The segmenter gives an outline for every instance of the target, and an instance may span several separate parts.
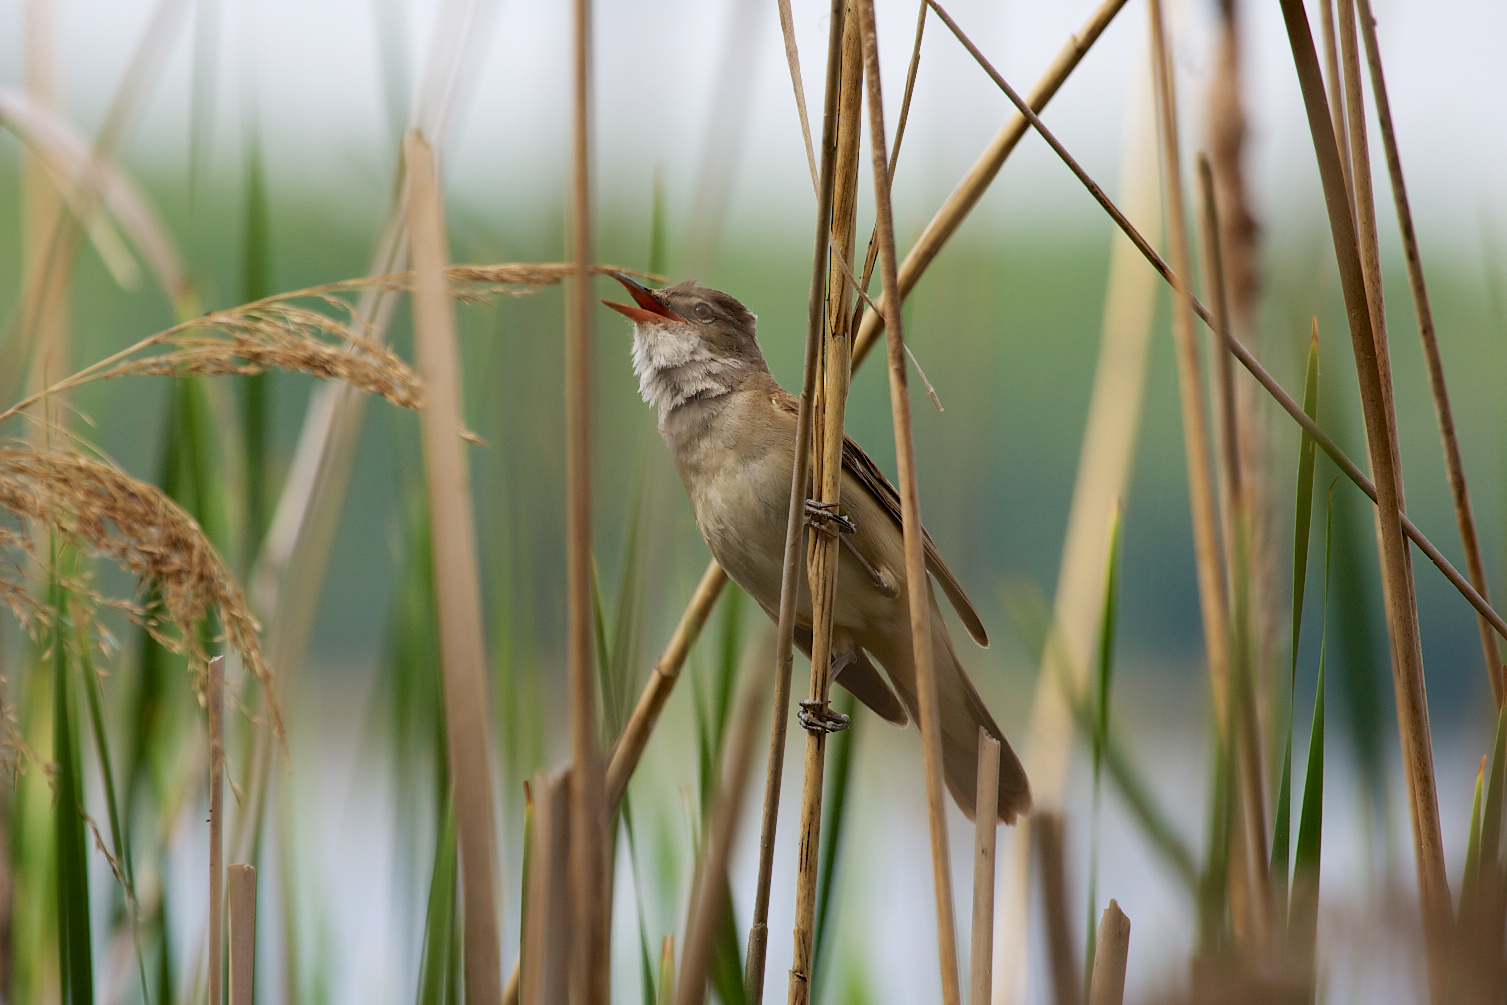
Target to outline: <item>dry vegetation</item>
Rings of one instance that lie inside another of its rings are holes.
[[[1022,602],[1019,620],[1042,662],[1027,762],[1040,811],[1022,823],[1015,899],[995,906],[995,828],[977,829],[970,931],[958,931],[942,780],[924,589],[911,589],[935,912],[937,966],[940,1001],[1010,1000],[1026,964],[1026,890],[1040,895],[1054,1000],[1109,1005],[1122,1000],[1132,925],[1114,900],[1081,938],[1067,892],[1082,870],[1097,913],[1097,864],[1072,862],[1063,830],[1087,826],[1097,847],[1100,778],[1125,796],[1145,837],[1189,889],[1199,937],[1173,997],[1196,1001],[1310,1001],[1324,985],[1319,926],[1325,728],[1322,655],[1306,765],[1293,765],[1297,669],[1311,531],[1320,534],[1327,613],[1331,506],[1314,519],[1316,450],[1373,500],[1419,897],[1378,922],[1422,934],[1431,1002],[1502,1002],[1505,996],[1507,716],[1497,634],[1507,630],[1490,601],[1390,114],[1370,0],[1320,4],[1327,75],[1301,0],[1281,2],[1319,169],[1353,344],[1371,478],[1318,423],[1317,321],[1300,401],[1260,365],[1256,212],[1247,205],[1237,3],[1224,2],[1208,137],[1182,125],[1162,3],[1150,0],[1150,67],[1168,251],[1156,251],[1155,200],[1129,183],[1123,213],[1038,115],[1127,2],[1105,0],[1023,98],[939,3],[923,0],[892,142],[881,75],[872,0],[832,0],[819,139],[802,115],[817,201],[797,457],[776,648],[744,670],[736,608],[729,615],[711,698],[697,698],[701,785],[694,875],[683,904],[684,927],[652,949],[639,904],[640,987],[612,987],[614,842],[635,843],[627,784],[727,580],[713,563],[637,699],[632,649],[640,618],[630,574],[605,611],[591,545],[591,275],[617,270],[592,263],[589,2],[576,0],[570,263],[450,266],[439,176],[423,122],[408,134],[390,223],[370,277],[312,287],[198,315],[150,208],[120,178],[111,130],[63,178],[66,199],[35,178],[27,184],[26,278],[10,337],[21,358],[42,359],[67,336],[66,300],[55,295],[83,236],[117,227],[155,260],[182,321],[65,378],[26,366],[0,455],[1,545],[13,556],[0,590],[32,641],[0,698],[18,762],[6,782],[0,886],[0,1001],[220,1000],[224,954],[231,1005],[251,1005],[257,860],[289,836],[277,807],[282,711],[308,633],[273,621],[266,656],[259,622],[215,542],[220,493],[205,446],[221,417],[205,406],[205,381],[288,371],[343,385],[420,413],[425,492],[403,582],[422,627],[403,637],[412,675],[394,699],[443,707],[419,733],[437,760],[434,860],[421,924],[418,1002],[601,1002],[641,994],[646,1002],[763,1001],[770,920],[770,891],[790,699],[797,576],[807,574],[816,604],[810,701],[827,704],[837,539],[803,539],[802,500],[838,505],[847,383],[884,330],[909,581],[925,579],[901,304],[1029,129],[1038,131],[1124,234],[1115,269],[1140,254],[1138,280],[1111,279],[1100,380],[1095,388],[1055,611]],[[567,291],[566,490],[570,767],[532,781],[521,876],[498,877],[490,664],[462,417],[455,305],[564,283]],[[1119,516],[1139,410],[1156,276],[1170,284],[1213,736],[1207,846],[1195,854],[1172,832],[1111,717]],[[1499,729],[1483,760],[1456,897],[1446,876],[1411,553],[1415,544],[1475,607]],[[902,260],[889,197],[927,23],[944,26],[1018,109]],[[1458,573],[1405,514],[1361,59],[1366,59],[1468,570]],[[277,619],[312,588],[299,580],[341,501],[355,406],[330,396],[309,411],[310,462],[290,475],[283,500],[295,519],[261,522],[245,563],[273,585],[259,613]],[[789,1002],[823,1000],[835,842],[846,812],[847,747],[817,730],[806,734]],[[145,376],[172,377],[170,468],[160,487],[127,474],[81,445],[51,407],[90,382]],[[173,810],[210,792],[210,939],[188,986],[172,984],[163,862]],[[95,652],[157,689],[168,653],[189,668],[210,714],[187,725],[147,714],[114,740],[101,711]],[[773,707],[752,923],[733,918],[728,869],[768,703]],[[29,102],[0,101],[0,119],[30,143],[28,157],[63,158],[70,132],[36,81]],[[1281,500],[1265,459],[1299,443],[1291,574],[1291,660],[1283,659]],[[1092,754],[1094,817],[1064,821],[1065,740],[1074,728]],[[151,636],[135,665],[104,642],[98,605],[122,611]],[[90,892],[86,820],[121,889],[102,925]],[[260,928],[283,933],[284,988],[259,987],[263,1001],[300,995],[290,906]],[[498,927],[500,887],[523,884],[518,960],[506,959]],[[251,737],[227,764],[221,688],[251,712]],[[392,301],[412,296],[414,365],[389,344]],[[95,590],[91,569],[101,559],[126,570],[136,593],[111,601]],[[877,213],[861,270],[856,263],[859,185],[869,175]],[[222,873],[223,772],[238,791],[228,873]],[[797,103],[807,107],[788,2],[778,5]],[[981,743],[980,793],[992,793],[998,744]],[[1256,395],[1270,395],[1293,424],[1267,428]],[[1201,148],[1196,197],[1184,189],[1187,144]],[[235,653],[253,680],[222,676],[221,650]],[[871,144],[866,170],[860,140],[865,115]]]

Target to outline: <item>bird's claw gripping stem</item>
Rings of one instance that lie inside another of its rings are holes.
[[[830,536],[838,534],[853,534],[858,529],[852,519],[839,511],[837,502],[829,503],[807,498],[804,504],[804,511],[807,524],[819,532]]]
[[[848,729],[852,723],[849,716],[832,710],[827,701],[811,700],[803,700],[799,702],[798,721],[809,732],[832,733]]]

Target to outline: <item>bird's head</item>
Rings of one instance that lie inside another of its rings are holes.
[[[698,285],[692,280],[655,291],[618,272],[614,277],[628,290],[636,305],[602,302],[634,322],[633,366],[641,381],[640,391],[645,400],[660,407],[661,418],[687,402],[712,398],[738,390],[752,375],[769,373],[756,339],[756,318],[742,303],[726,293]]]

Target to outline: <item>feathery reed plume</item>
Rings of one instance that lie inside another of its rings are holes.
[[[256,894],[256,869],[247,864],[233,864],[228,869],[228,936],[229,942],[227,992],[227,1005],[253,1005],[255,954]]]
[[[1374,259],[1374,248],[1363,257],[1352,204],[1347,197],[1341,154],[1335,141],[1307,18],[1299,0],[1280,0],[1319,167],[1352,340],[1369,452],[1376,476],[1376,517],[1399,729],[1409,790],[1432,1000],[1442,1001],[1447,965],[1451,907],[1444,866],[1411,563],[1403,530],[1401,474],[1398,463],[1395,415],[1390,409],[1390,386],[1380,360],[1381,349],[1372,309],[1380,302],[1380,289],[1371,292],[1366,261]],[[1347,89],[1347,98],[1359,102],[1358,68],[1351,52],[1346,73],[1356,85]],[[1363,140],[1351,150],[1370,180]],[[1365,124],[1358,108],[1348,121],[1352,129]],[[1354,36],[1352,20],[1347,34]],[[1366,230],[1374,238],[1374,227]]]
[[[1115,900],[1111,899],[1103,912],[1099,926],[1088,998],[1089,1005],[1120,1005],[1123,1001],[1131,924]]]
[[[780,603],[777,621],[775,689],[769,757],[762,810],[758,872],[745,967],[745,990],[748,1001],[762,1002],[768,932],[768,910],[790,694],[798,585],[799,557],[808,482],[813,410],[824,319],[825,285],[830,243],[830,224],[833,214],[839,83],[844,15],[844,0],[831,0],[816,224],[804,354],[802,388],[798,404],[796,444],[782,568]]]
[[[405,158],[409,166],[408,222],[415,272],[413,303],[415,351],[425,376],[436,392],[421,414],[432,543],[448,757],[454,796],[464,891],[464,970],[468,1003],[494,1005],[501,1000],[500,944],[495,904],[493,808],[485,674],[486,658],[469,475],[463,448],[456,435],[462,428],[460,409],[460,365],[453,308],[447,295],[443,270],[447,244],[435,155],[417,131],[405,140]]]
[[[1489,600],[1489,592],[1442,363],[1394,129],[1370,0],[1358,0],[1359,24],[1366,51],[1373,94],[1389,174],[1406,266],[1442,441],[1447,473],[1471,582],[1483,598]],[[1478,613],[1483,655],[1491,689],[1498,711],[1507,705],[1507,689],[1498,641],[1489,621]]]
[[[832,210],[826,276],[826,316],[822,351],[817,354],[817,394],[811,416],[815,446],[810,458],[810,493],[818,505],[835,510],[839,505],[843,466],[845,405],[851,376],[849,322],[850,287],[839,278],[853,252],[856,230],[863,75],[859,35],[859,18],[855,16],[854,0],[847,0],[840,57]],[[799,849],[792,964],[789,971],[788,1000],[792,1005],[803,1005],[810,1000],[815,960],[813,955],[825,762],[826,732],[808,728],[806,735],[801,811],[797,840]],[[807,708],[827,709],[830,697],[833,619],[837,597],[838,535],[808,534],[807,577],[812,599],[812,651]]]
[[[270,690],[271,674],[263,659],[258,638],[259,627],[234,580],[198,524],[159,489],[129,476],[104,462],[61,447],[35,447],[15,443],[0,447],[0,508],[40,522],[87,552],[109,559],[139,579],[143,593],[154,588],[160,595],[161,609],[138,612],[141,621],[163,645],[198,662],[206,660],[196,628],[213,612],[219,622],[223,637],[262,684]],[[274,735],[280,742],[283,735],[281,714],[275,703],[268,706]],[[20,548],[23,539],[13,535],[5,544]],[[164,620],[176,631],[168,633]]]
[[[942,775],[941,722],[931,644],[930,592],[923,548],[924,529],[920,513],[900,296],[892,298],[885,318],[890,398],[902,516],[907,593],[924,762],[938,936],[940,980],[944,1005],[959,1005],[961,999]],[[882,288],[889,293],[900,289],[897,260],[874,9],[872,0],[858,0],[868,107],[877,226],[879,235]]]
[[[971,937],[969,1002],[985,1003],[991,999],[993,935],[998,786],[1000,742],[980,726],[979,736],[975,815],[975,846],[973,866],[973,896]]]

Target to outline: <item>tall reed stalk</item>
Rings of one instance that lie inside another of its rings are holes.
[[[891,408],[901,502],[908,604],[924,760],[936,912],[942,1000],[945,1005],[960,1005],[961,999],[942,772],[941,727],[931,643],[930,587],[925,564],[922,522],[918,495],[900,297],[891,295],[885,320]],[[888,295],[900,291],[874,12],[872,0],[859,0],[858,11],[861,23],[882,284]]]

